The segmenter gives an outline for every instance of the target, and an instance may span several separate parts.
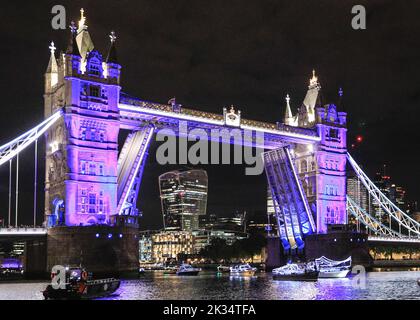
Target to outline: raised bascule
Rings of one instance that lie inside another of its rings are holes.
[[[19,160],[19,153],[45,135],[46,142],[45,220],[44,225],[47,237],[47,270],[56,265],[85,263],[91,269],[105,272],[135,270],[138,265],[138,247],[137,234],[138,218],[137,201],[150,145],[157,130],[167,128],[177,130],[181,121],[187,121],[189,128],[212,129],[235,129],[264,133],[264,149],[263,157],[269,190],[273,200],[278,233],[268,245],[278,258],[273,264],[290,255],[327,256],[340,259],[349,255],[349,251],[356,250],[370,237],[366,234],[343,231],[351,218],[364,227],[377,240],[420,241],[420,225],[396,206],[373,184],[347,152],[347,116],[339,104],[324,104],[321,98],[321,86],[314,71],[305,99],[294,116],[288,95],[286,99],[286,112],[282,123],[269,123],[244,119],[242,111],[224,109],[221,115],[182,107],[173,99],[167,105],[142,100],[121,92],[120,80],[122,68],[117,58],[115,33],[111,32],[109,49],[106,57],[96,50],[88,30],[86,18],[83,11],[78,26],[72,23],[68,48],[57,56],[54,44],[50,46],[51,54],[45,77],[45,121],[14,140],[0,147],[0,166],[9,163],[11,171],[13,158]],[[386,219],[378,220],[347,195],[346,178],[348,168],[352,168],[363,185],[383,209]],[[130,131],[119,153],[118,139],[122,130]],[[257,139],[250,144],[258,146]],[[11,220],[9,208],[9,225]]]

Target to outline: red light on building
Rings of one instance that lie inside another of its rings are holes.
[[[359,143],[363,142],[363,138],[360,134],[359,137],[358,135],[356,139],[357,141]]]

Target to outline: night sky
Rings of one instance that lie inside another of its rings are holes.
[[[165,103],[174,95],[183,106],[222,114],[222,108],[233,104],[241,109],[245,118],[274,122],[282,120],[285,107],[285,94],[290,93],[294,113],[302,103],[312,71],[316,69],[322,88],[323,102],[336,102],[339,87],[344,88],[344,103],[349,119],[349,145],[360,133],[364,138],[364,142],[351,152],[371,176],[386,164],[387,172],[395,183],[405,187],[411,200],[420,199],[418,161],[420,101],[420,20],[418,16],[420,5],[419,1],[243,1],[123,1],[72,1],[3,1],[0,5],[1,58],[0,79],[2,98],[0,117],[0,144],[5,143],[40,122],[43,117],[43,76],[49,60],[49,44],[53,40],[59,49],[66,49],[69,30],[56,31],[51,28],[51,6],[58,4],[66,5],[68,22],[79,19],[81,6],[85,9],[89,30],[96,48],[106,55],[111,29],[118,33],[117,47],[119,60],[122,65],[122,86],[124,92],[148,100]],[[264,213],[266,204],[265,176],[245,177],[242,166],[207,166],[210,188],[208,212],[220,215],[231,215],[235,210]],[[162,222],[157,181],[157,175],[175,167],[162,167],[155,164],[153,146],[144,178],[140,198],[140,208],[144,211],[143,228],[159,228]],[[30,224],[32,205],[33,150],[28,150],[23,157],[21,188],[21,222]],[[368,13],[367,30],[354,31],[351,27],[351,6],[364,3]],[[0,216],[7,216],[8,168],[0,168]]]

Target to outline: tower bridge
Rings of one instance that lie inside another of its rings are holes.
[[[268,186],[273,202],[281,248],[275,249],[286,254],[302,254],[313,239],[326,239],[332,226],[348,225],[350,217],[371,234],[369,241],[420,241],[420,225],[391,202],[369,179],[347,152],[347,113],[343,111],[340,102],[325,104],[321,99],[321,86],[315,73],[310,80],[307,93],[296,114],[292,113],[291,100],[287,95],[284,120],[273,123],[246,119],[241,111],[226,107],[218,114],[182,107],[173,99],[167,104],[148,102],[122,92],[120,81],[122,67],[117,59],[116,36],[111,32],[109,49],[105,59],[95,47],[88,31],[87,21],[83,11],[78,26],[72,23],[67,50],[57,58],[54,43],[50,47],[50,59],[45,76],[44,111],[46,120],[0,148],[0,167],[8,163],[11,171],[14,158],[19,167],[19,153],[45,136],[46,142],[45,218],[44,225],[48,237],[47,268],[59,264],[77,263],[83,251],[83,261],[94,269],[105,271],[111,268],[121,270],[136,269],[138,261],[137,220],[138,216],[137,201],[149,148],[157,131],[161,129],[172,129],[176,135],[181,135],[180,125],[185,122],[190,129],[198,128],[206,131],[236,129],[242,132],[260,133],[264,139],[260,141],[252,134],[248,141],[244,140],[240,144],[264,148],[263,157]],[[389,225],[378,220],[347,195],[347,168],[352,169],[370,194],[384,210]],[[130,132],[119,153],[118,138],[122,129]],[[354,234],[350,233],[340,255],[348,254]],[[11,197],[9,196],[9,224],[11,224]],[[18,206],[16,206],[15,222],[18,227]],[[6,231],[0,229],[0,236],[9,235]],[[35,193],[37,184],[36,166],[35,171]],[[20,200],[16,191],[16,204]],[[103,262],[98,256],[107,257]],[[34,213],[38,209],[35,200]],[[238,143],[234,138],[230,143]]]

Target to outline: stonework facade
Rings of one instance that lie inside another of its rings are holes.
[[[83,14],[78,29],[73,25],[71,29],[71,36],[66,53],[60,55],[56,58],[54,45],[50,46],[51,52],[50,62],[45,77],[45,118],[59,110],[63,110],[63,118],[46,135],[47,146],[46,150],[46,186],[45,219],[48,226],[74,226],[108,224],[111,216],[116,214],[117,200],[117,171],[119,122],[120,66],[116,60],[115,45],[115,36],[111,34],[111,46],[106,59],[95,49],[87,29],[86,20]]]

